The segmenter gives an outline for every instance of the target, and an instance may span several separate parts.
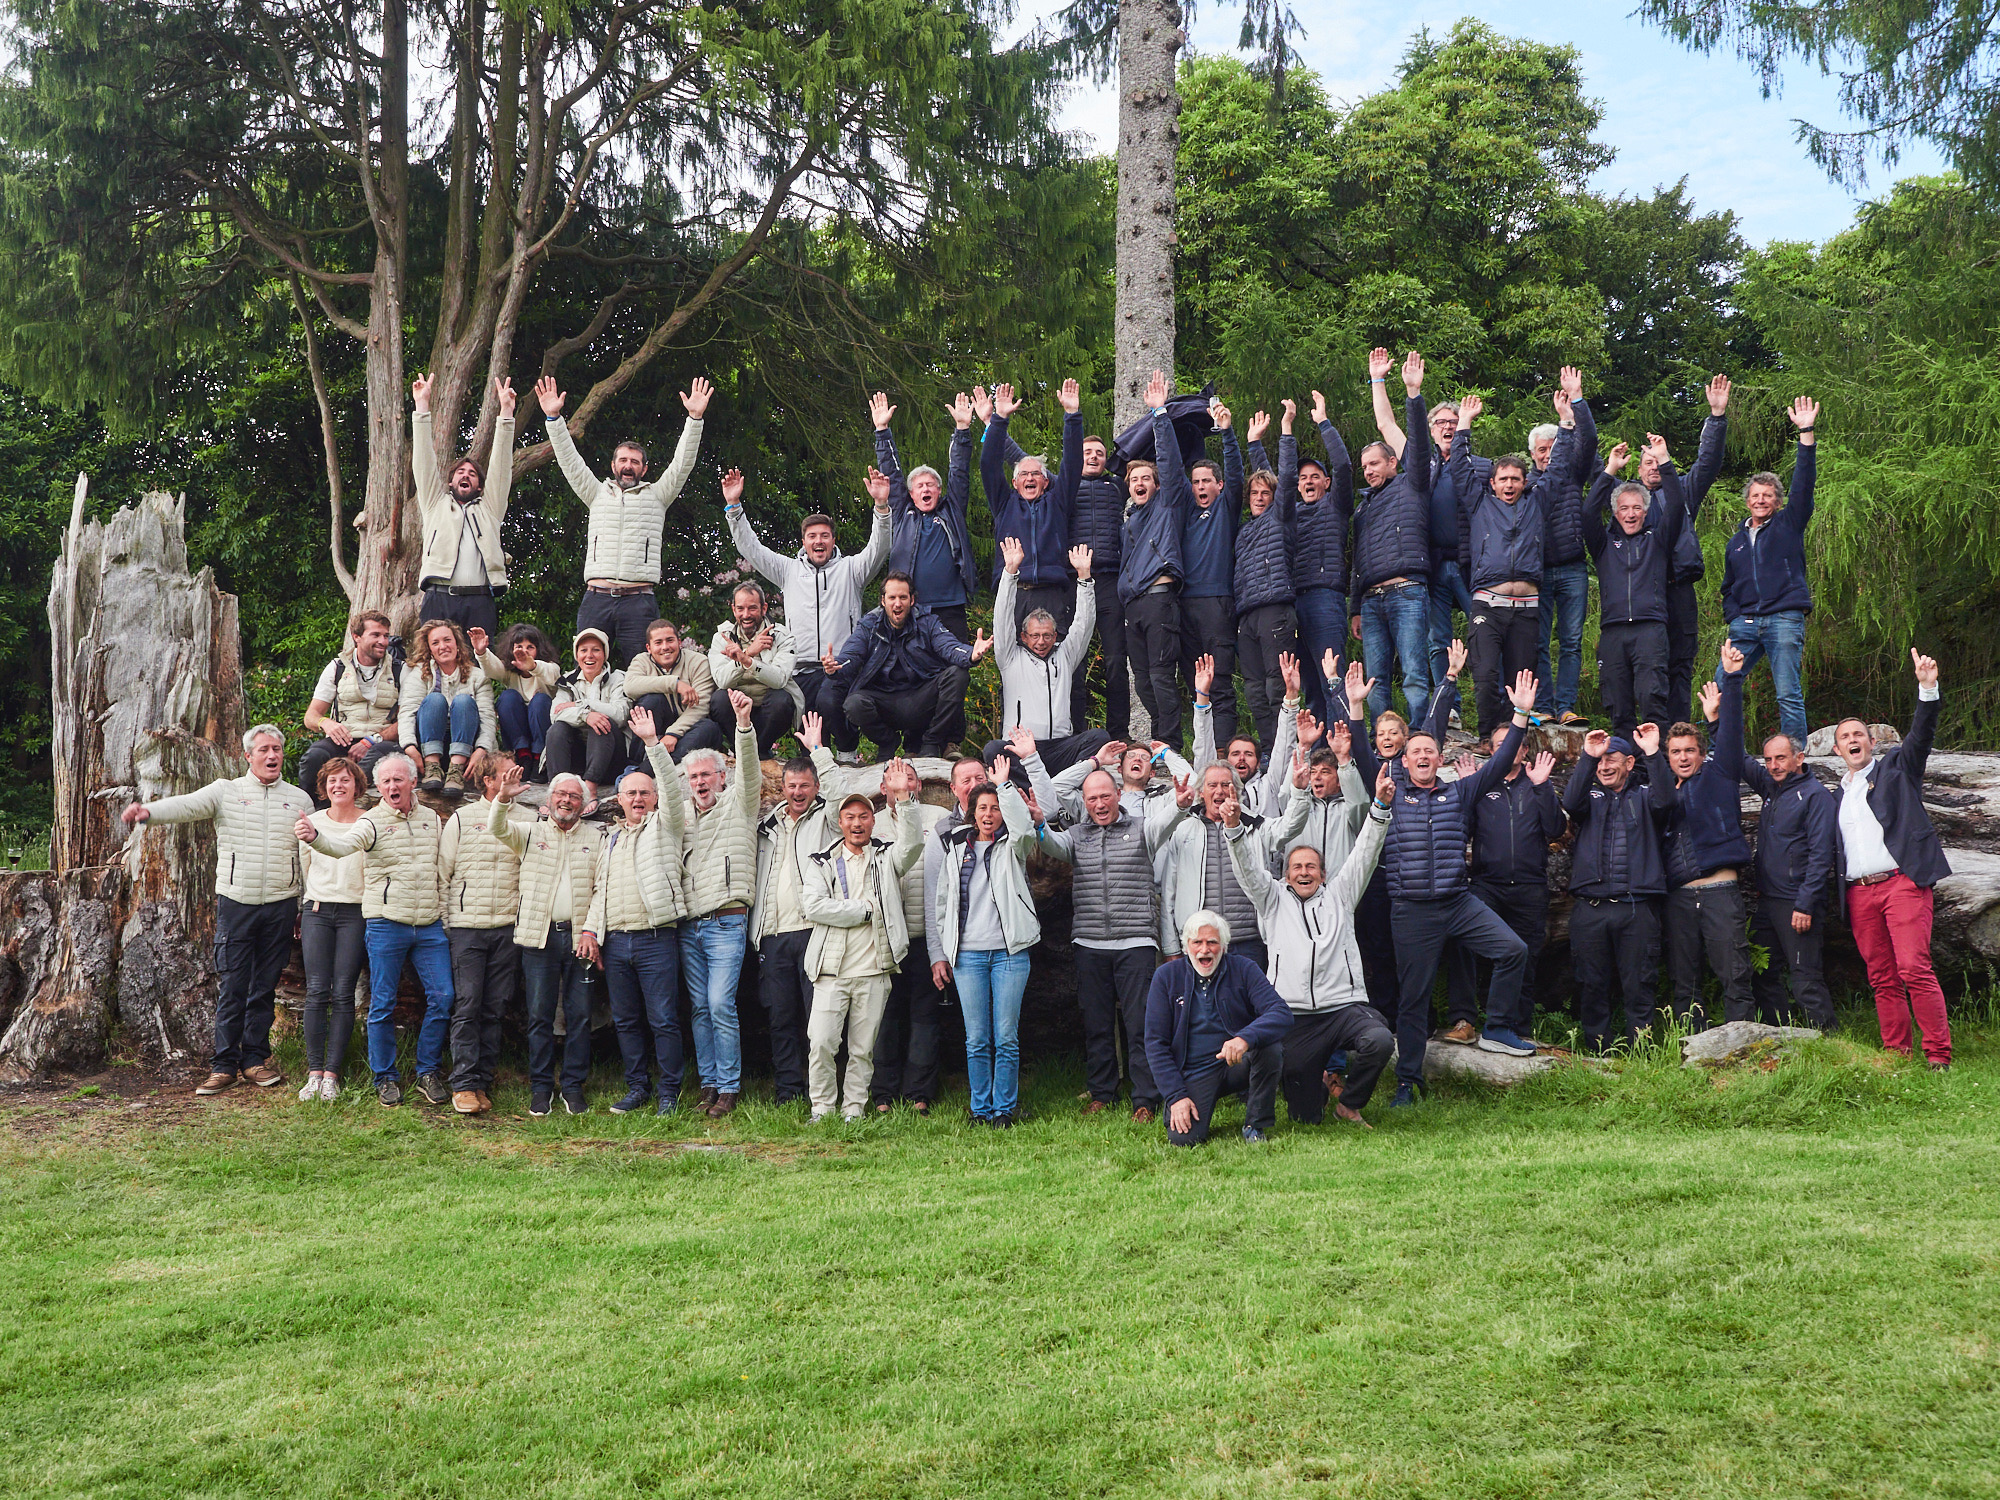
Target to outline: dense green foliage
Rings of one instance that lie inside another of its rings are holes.
[[[1286,1125],[1262,1147],[1234,1138],[1241,1106],[1223,1107],[1223,1137],[1194,1152],[1167,1148],[1158,1127],[1078,1115],[1075,1071],[1031,1071],[1032,1121],[1006,1134],[964,1124],[962,1092],[937,1116],[819,1127],[757,1103],[720,1122],[591,1116],[528,1122],[512,1075],[495,1118],[473,1123],[353,1096],[327,1107],[239,1094],[202,1107],[162,1096],[14,1099],[0,1116],[0,1455],[22,1495],[317,1494],[777,1496],[1351,1496],[1516,1497],[1988,1494],[2000,1399],[1991,1329],[1999,1313],[1995,1037],[1965,1025],[1955,1071],[1940,1078],[1832,1040],[1771,1071],[1689,1072],[1657,1054],[1608,1077],[1580,1071],[1505,1096],[1463,1090],[1360,1130]]]

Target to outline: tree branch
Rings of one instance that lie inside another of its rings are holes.
[[[329,547],[334,571],[351,604],[358,604],[358,583],[343,559],[342,532],[344,486],[337,445],[337,432],[316,335],[297,272],[288,274],[292,297],[304,334],[308,367],[320,414],[329,489],[330,528]]]

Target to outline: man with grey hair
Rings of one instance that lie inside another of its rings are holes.
[[[1036,609],[1049,611],[1058,633],[1067,632],[1078,611],[1077,591],[1068,564],[1077,491],[1082,471],[1082,424],[1079,386],[1072,378],[1059,387],[1058,398],[1064,413],[1061,469],[1052,481],[1044,457],[1025,453],[1014,461],[1010,484],[1006,465],[1009,420],[1021,405],[1011,384],[998,384],[989,398],[983,386],[971,393],[972,408],[986,423],[980,454],[981,480],[992,516],[994,537],[1019,539],[1022,555],[1009,571],[1017,573],[1012,630],[996,611],[995,639],[1011,640]],[[995,587],[1000,587],[1004,561],[996,558]],[[1095,622],[1094,590],[1084,620]],[[1081,631],[1087,644],[1091,629]]]
[[[1156,1088],[1165,1100],[1167,1137],[1171,1145],[1196,1146],[1208,1140],[1217,1103],[1223,1092],[1247,1090],[1246,1123],[1241,1134],[1246,1141],[1262,1141],[1275,1124],[1275,1105],[1283,1060],[1283,1038],[1293,1023],[1292,1012],[1259,966],[1228,951],[1231,925],[1220,913],[1205,909],[1192,912],[1181,927],[1182,955],[1158,967],[1151,982],[1146,1005],[1145,1048]]]
[[[128,806],[121,815],[124,825],[213,822],[215,835],[217,908],[214,934],[217,989],[210,1074],[195,1088],[198,1095],[219,1094],[241,1079],[269,1089],[285,1082],[281,1071],[272,1064],[269,1034],[275,1013],[275,987],[288,959],[303,880],[294,827],[314,811],[311,797],[281,777],[285,743],[282,731],[269,723],[253,726],[241,737],[250,772],[242,777],[217,779],[194,793]]]
[[[955,424],[948,461],[949,483],[928,465],[914,468],[905,479],[890,424],[897,409],[881,391],[870,399],[877,469],[888,479],[891,528],[888,570],[908,575],[916,595],[959,641],[971,646],[973,638],[967,619],[967,606],[977,591],[978,571],[968,523],[973,408],[966,392],[958,392],[949,408]]]
[[[1668,587],[1678,538],[1687,521],[1681,484],[1663,437],[1649,433],[1647,455],[1658,471],[1664,503],[1655,517],[1652,494],[1638,481],[1617,482],[1629,452],[1627,444],[1618,444],[1585,501],[1582,518],[1585,541],[1599,576],[1600,616],[1598,671],[1600,696],[1615,733],[1629,737],[1639,722],[1656,722],[1665,716],[1668,656]],[[1609,528],[1601,514],[1608,500],[1615,515]]]

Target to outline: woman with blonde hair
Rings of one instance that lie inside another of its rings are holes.
[[[399,702],[399,731],[405,751],[422,751],[421,790],[463,797],[466,766],[476,753],[483,757],[496,753],[497,727],[491,683],[476,661],[465,629],[451,621],[427,620],[419,627],[403,673]]]

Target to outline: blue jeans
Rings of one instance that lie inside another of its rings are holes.
[[[443,755],[449,734],[449,753],[453,756],[469,756],[479,737],[480,723],[476,700],[472,693],[462,693],[447,701],[441,693],[432,690],[421,703],[417,715],[418,737],[424,755]]]
[[[1769,656],[1780,722],[1780,730],[1802,749],[1809,731],[1802,682],[1802,658],[1806,616],[1801,611],[1785,611],[1759,617],[1738,617],[1729,622],[1728,639],[1743,653],[1745,678],[1760,657]]]
[[[419,1033],[416,1064],[418,1076],[441,1071],[454,1001],[450,948],[441,920],[420,927],[372,917],[365,924],[365,942],[369,965],[371,998],[367,1021],[368,1062],[377,1082],[398,1078],[396,1035],[393,1020],[397,992],[406,959],[414,965],[425,996],[426,1008]]]
[[[548,693],[540,693],[525,701],[517,690],[510,688],[500,691],[495,705],[501,743],[507,749],[541,755],[551,718],[552,700]]]
[[[1391,661],[1401,662],[1403,690],[1411,720],[1420,722],[1428,701],[1431,685],[1429,677],[1430,601],[1428,584],[1418,579],[1362,598],[1359,608],[1365,668],[1377,684],[1368,699],[1371,718],[1391,708]]]
[[[968,1073],[972,1113],[979,1120],[1014,1111],[1018,1104],[1019,1066],[1019,1019],[1030,966],[1030,950],[1015,954],[1000,950],[960,951],[953,972],[965,1025]]]
[[[665,926],[652,929],[610,932],[603,937],[601,946],[608,1001],[629,1089],[644,1094],[652,1090],[651,1063],[658,1062],[660,1098],[677,1099],[681,1084],[684,1052],[678,1025],[679,953],[676,927]]]
[[[736,994],[747,943],[747,914],[733,914],[683,921],[680,931],[680,954],[692,1005],[691,1030],[702,1084],[722,1092],[741,1093],[741,1050]]]
[[[1456,559],[1440,563],[1435,562],[1429,589],[1431,617],[1430,622],[1430,679],[1433,685],[1445,684],[1449,646],[1454,636],[1452,615],[1454,610],[1465,615],[1469,621],[1473,611],[1471,591],[1464,584]],[[1461,696],[1455,679],[1450,681],[1450,705],[1453,712],[1461,706]]]
[[[1346,719],[1345,703],[1340,703],[1338,713],[1333,713],[1322,676],[1322,663],[1325,652],[1331,648],[1342,671],[1349,638],[1346,598],[1340,590],[1323,587],[1298,589],[1294,603],[1302,661],[1302,688],[1306,701],[1323,725]]]
[[[1589,596],[1589,563],[1582,560],[1545,566],[1541,586],[1541,614],[1544,625],[1537,658],[1537,711],[1545,716],[1571,711],[1576,707],[1581,675],[1581,646]],[[1559,644],[1557,671],[1552,677],[1547,627],[1552,624]]]

